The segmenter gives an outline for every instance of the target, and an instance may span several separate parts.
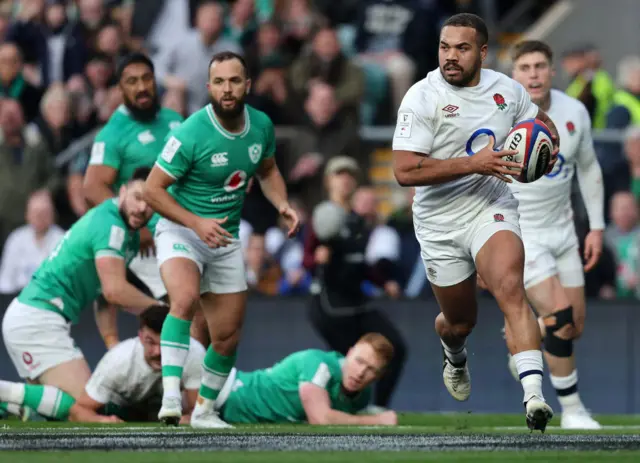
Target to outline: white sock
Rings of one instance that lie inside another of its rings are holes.
[[[524,401],[525,403],[534,395],[543,400],[542,387],[543,363],[542,351],[538,350],[530,350],[517,353],[513,355],[516,366],[524,392]]]
[[[577,389],[578,379],[577,370],[574,370],[569,376],[561,377],[550,375],[550,380],[553,386],[556,391],[558,400],[562,408],[563,412],[570,412],[584,409],[584,405],[582,403]]]
[[[182,399],[182,395],[180,387],[181,378],[176,376],[165,376],[162,378],[163,388],[163,396]]]
[[[9,414],[20,417],[22,413],[22,411],[21,406],[15,403],[7,403],[6,406],[6,410]]]
[[[441,339],[441,343],[444,349],[445,354],[448,359],[452,364],[457,365],[464,364],[467,358],[467,353],[465,345],[457,349],[453,349],[450,347]]]
[[[0,381],[0,402],[7,402],[15,404],[22,404],[24,400],[25,389],[25,385],[22,383],[17,383],[5,381]]]

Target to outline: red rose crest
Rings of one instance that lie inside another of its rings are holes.
[[[499,214],[494,214],[494,220],[497,222],[503,222],[504,220],[504,216],[502,214],[498,213]]]
[[[497,93],[493,95],[493,98],[496,104],[499,108],[500,110],[504,110],[505,109],[507,105],[504,98],[501,94]]]
[[[575,126],[573,122],[569,121],[566,123],[566,127],[570,135],[573,135],[575,132]]]

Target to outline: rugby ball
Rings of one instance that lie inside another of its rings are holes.
[[[522,183],[530,183],[536,181],[544,175],[548,168],[553,150],[553,144],[549,128],[540,119],[529,119],[516,124],[509,133],[502,149],[519,151],[517,154],[503,157],[504,160],[523,164],[521,174],[512,176],[518,181]]]

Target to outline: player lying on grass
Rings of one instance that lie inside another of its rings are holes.
[[[70,325],[77,323],[81,313],[88,308],[101,292],[110,302],[136,315],[158,302],[138,290],[126,281],[126,265],[139,252],[139,229],[145,226],[153,213],[142,196],[144,182],[149,173],[149,168],[138,168],[127,184],[121,186],[118,198],[109,199],[87,213],[74,224],[51,254],[40,266],[29,283],[7,308],[2,323],[3,339],[10,357],[21,378],[37,383],[56,386],[77,399],[84,391],[84,386],[92,373],[81,351],[70,336]]]
[[[140,315],[140,328],[137,336],[121,342],[107,352],[100,361],[79,398],[75,400],[70,395],[55,387],[0,381],[0,401],[14,405],[8,408],[27,407],[48,418],[84,422],[156,421],[162,398],[162,382],[160,348],[160,332],[169,310],[167,306],[153,305]],[[182,380],[182,386],[184,399],[182,423],[189,423],[191,412],[195,404],[200,384],[200,366],[206,353],[204,347],[192,338]]]
[[[268,369],[245,372],[232,370],[214,406],[223,420],[229,423],[271,423],[304,422],[315,425],[397,425],[397,415],[392,410],[373,415],[356,415],[366,409],[370,401],[372,383],[380,377],[393,356],[393,346],[388,339],[378,333],[367,333],[344,356],[336,352],[327,352],[313,349],[301,351],[292,354]]]
[[[397,425],[397,415],[392,410],[373,415],[356,415],[367,408],[371,395],[371,384],[378,379],[393,355],[393,347],[387,339],[378,333],[369,333],[362,337],[344,358],[340,353],[311,349],[294,353],[270,368],[251,372],[232,371],[215,404],[217,410],[225,421],[232,423],[272,423],[305,422],[317,425]],[[119,404],[127,403],[124,399],[134,391],[147,389],[155,392],[156,396],[144,396],[149,407],[141,413],[152,420],[157,412],[161,395],[161,374],[157,371],[147,372],[148,382],[132,381],[131,366],[137,363],[119,352],[122,346],[134,340],[128,340],[109,351],[98,366],[87,387],[85,394],[75,403],[70,396],[55,388],[0,381],[0,400],[30,407],[47,417],[89,422],[120,422],[116,416],[100,416],[98,412],[109,413],[108,408],[101,408],[109,401]],[[192,340],[188,362],[183,379],[189,399],[187,409],[191,408],[196,396],[199,383],[199,363],[204,355],[204,348]],[[143,337],[150,335],[150,329],[141,328],[139,343],[144,346],[146,364],[156,369],[160,364],[156,353],[151,354]],[[159,334],[156,330],[160,319],[153,317],[153,352],[158,352]],[[182,424],[188,423],[188,416],[183,415]],[[128,417],[140,419],[140,413]],[[154,359],[152,365],[147,356]]]

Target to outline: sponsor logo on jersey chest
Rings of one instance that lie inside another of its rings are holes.
[[[224,183],[223,189],[227,192],[232,192],[241,188],[246,185],[247,176],[246,172],[241,170],[237,170],[228,176]]]
[[[228,164],[228,157],[227,159],[228,154],[227,152],[223,152],[221,153],[216,153],[211,156],[211,167],[220,167],[227,166]]]
[[[452,105],[448,105],[442,108],[442,111],[446,113],[444,117],[449,118],[458,117],[460,114],[457,112],[459,108],[458,106]]]

